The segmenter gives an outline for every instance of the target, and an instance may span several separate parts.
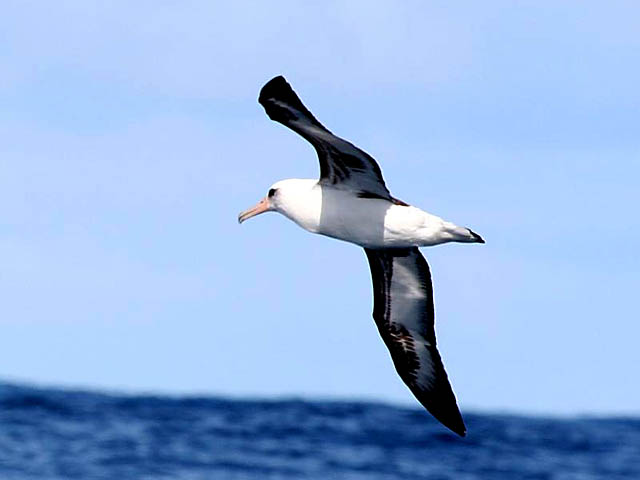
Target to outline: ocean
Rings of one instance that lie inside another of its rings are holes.
[[[321,479],[372,480],[420,479],[440,480],[547,479],[553,480],[640,479],[640,418],[554,418],[463,412],[468,429],[467,438],[455,437],[419,408],[405,408],[379,403],[339,401],[230,399],[204,396],[186,397],[112,394],[0,384],[0,480],[107,479],[130,480],[149,479],[195,480]]]

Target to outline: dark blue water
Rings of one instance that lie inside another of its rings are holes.
[[[557,480],[640,479],[640,418],[585,418],[563,419],[465,413],[469,434],[463,439],[450,434],[422,410],[359,402],[272,401],[237,400],[203,397],[126,396],[46,389],[0,384],[0,480],[41,479],[347,479],[351,480],[432,479],[552,479]]]

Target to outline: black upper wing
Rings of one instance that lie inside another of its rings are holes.
[[[362,194],[392,200],[384,182],[380,168],[372,157],[352,144],[334,135],[319,122],[304,105],[288,83],[281,75],[269,81],[261,90],[258,101],[264,108],[269,117],[293,130],[311,143],[317,152],[320,164],[320,183],[341,187],[349,188]]]
[[[417,247],[403,249],[365,249],[372,275],[374,295],[374,305],[373,316],[382,337],[389,350],[397,372],[421,404],[439,421],[457,434],[464,436],[466,429],[436,345],[434,325],[434,314],[433,293],[429,266]]]

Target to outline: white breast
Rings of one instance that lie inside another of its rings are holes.
[[[438,217],[411,206],[396,205],[386,200],[357,197],[353,191],[321,186],[312,180],[288,180],[276,183],[279,191],[276,209],[306,230],[371,248],[408,247],[414,246],[431,245],[448,241],[443,234],[444,225],[448,224]]]

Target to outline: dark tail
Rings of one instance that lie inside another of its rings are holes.
[[[467,228],[468,231],[475,241],[474,243],[480,243],[484,244],[485,242],[483,238],[481,236],[474,232],[470,229]]]

